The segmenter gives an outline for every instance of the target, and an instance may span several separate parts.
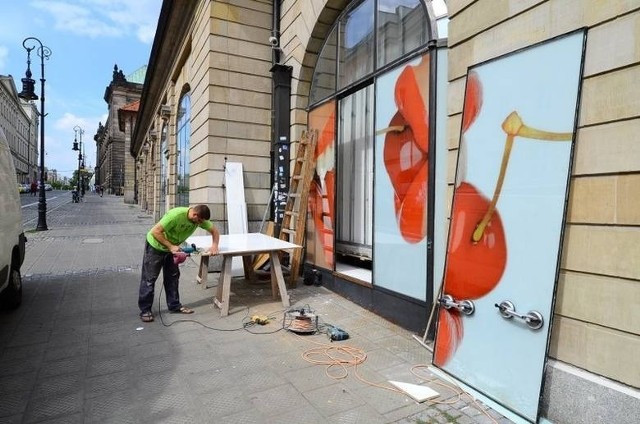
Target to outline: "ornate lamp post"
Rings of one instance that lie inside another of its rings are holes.
[[[77,188],[78,196],[84,195],[84,184],[81,184],[81,173],[84,168],[84,164],[83,147],[82,137],[84,130],[80,126],[73,127],[75,134],[73,146],[72,151],[78,151],[78,165],[77,184]],[[80,136],[80,140],[78,143],[78,133]]]
[[[23,46],[27,52],[27,69],[25,74],[25,78],[21,78],[22,84],[22,92],[18,94],[19,97],[28,101],[37,100],[38,96],[34,93],[35,81],[31,78],[32,74],[30,68],[30,54],[38,45],[37,54],[41,60],[41,93],[40,98],[41,106],[39,114],[41,123],[40,124],[40,183],[39,190],[38,219],[36,231],[41,231],[48,230],[46,219],[46,194],[44,184],[45,167],[44,162],[45,151],[44,147],[45,143],[45,83],[44,60],[49,58],[52,52],[48,47],[44,46],[38,38],[33,37],[29,37],[23,40]]]

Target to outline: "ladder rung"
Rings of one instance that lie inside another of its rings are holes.
[[[291,177],[293,178],[291,179],[296,180],[302,180],[302,176],[300,175],[295,175]]]
[[[291,229],[286,228],[282,228],[281,231],[282,232],[288,234],[296,234],[296,231],[295,231]]]
[[[284,214],[290,216],[297,216],[299,213],[296,211],[290,210],[292,211],[285,211]]]

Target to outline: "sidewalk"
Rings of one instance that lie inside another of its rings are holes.
[[[195,283],[197,263],[188,259],[181,267],[181,302],[197,311],[192,316],[168,314],[163,296],[160,300],[161,277],[156,287],[155,322],[145,324],[138,319],[137,294],[144,236],[154,222],[136,206],[124,205],[122,197],[88,195],[82,204],[67,204],[47,214],[49,231],[28,234],[27,255],[23,271],[24,295],[22,307],[13,313],[0,313],[0,423],[354,423],[510,423],[507,419],[444,386],[427,370],[431,355],[411,334],[324,288],[301,285],[289,290],[292,306],[310,308],[321,322],[335,325],[349,332],[349,340],[330,343],[326,334],[300,335],[282,329],[284,311],[281,303],[272,299],[269,284],[233,279],[229,316],[222,318],[212,302],[218,274],[210,274],[207,290]],[[403,393],[391,390],[390,380],[430,386],[441,394],[435,400],[418,403]],[[267,325],[242,328],[251,315],[266,315],[272,318]],[[331,360],[328,354],[342,358],[343,365],[328,367]]]

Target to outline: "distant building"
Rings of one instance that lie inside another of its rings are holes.
[[[9,75],[0,75],[0,125],[6,134],[13,157],[16,170],[16,178],[18,183],[26,183],[38,179],[38,141],[37,137],[39,125],[38,114],[36,107],[32,102],[27,102],[19,98],[13,77]]]
[[[123,193],[125,203],[129,203],[133,204],[138,202],[137,183],[137,172],[140,168],[140,164],[136,162],[134,157],[130,154],[131,144],[131,135],[135,126],[140,100],[135,101],[127,104],[120,108],[117,113],[118,119],[118,126],[120,131],[124,132],[124,143],[125,147],[124,162],[124,176]]]
[[[52,169],[47,171],[47,181],[50,183],[57,182],[59,181],[59,177],[58,172],[56,169]]]
[[[128,182],[125,167],[125,133],[118,123],[118,113],[121,108],[140,99],[146,67],[144,66],[125,78],[124,72],[115,65],[112,80],[105,90],[104,99],[108,106],[109,113],[105,124],[100,123],[94,138],[96,142],[96,176],[95,183],[101,185],[110,194],[125,195],[125,186],[134,184],[133,177]],[[126,201],[134,202],[132,197]]]

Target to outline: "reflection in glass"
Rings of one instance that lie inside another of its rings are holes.
[[[178,150],[177,173],[177,189],[176,206],[189,206],[189,168],[190,138],[190,93],[185,93],[180,101],[177,120],[177,140]]]
[[[339,88],[342,88],[360,79],[373,71],[374,37],[374,4],[373,0],[366,0],[358,6],[346,13],[340,21],[341,36],[339,50]]]
[[[311,88],[309,104],[314,104],[334,94],[336,89],[336,62],[337,26],[335,26],[327,39],[318,59],[314,72]]]
[[[160,164],[160,188],[159,209],[159,213],[161,217],[166,211],[166,206],[167,184],[168,184],[167,177],[168,148],[167,127],[167,123],[165,122],[162,127],[161,136]]]
[[[427,39],[427,24],[428,20],[426,12],[420,0],[379,0],[378,13],[377,64],[379,68],[426,43]]]

